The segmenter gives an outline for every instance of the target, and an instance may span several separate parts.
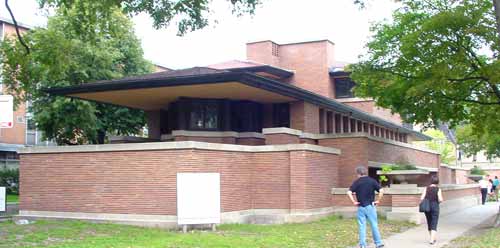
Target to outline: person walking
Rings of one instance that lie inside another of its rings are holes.
[[[378,228],[378,224],[376,208],[383,196],[383,191],[379,183],[375,180],[367,176],[367,169],[363,166],[358,166],[356,169],[356,173],[358,177],[349,188],[348,195],[353,204],[358,207],[357,212],[357,217],[359,236],[359,248],[367,248],[366,239],[366,222],[368,219],[372,232],[374,241],[377,248],[384,247],[380,233]],[[379,192],[378,198],[375,202],[375,191]],[[354,192],[356,195],[356,201],[353,196]]]
[[[488,177],[489,176],[484,177],[479,181],[479,185],[481,193],[482,206],[483,205],[485,205],[486,200],[488,192],[488,188],[489,182],[487,178],[485,177]]]
[[[427,222],[428,229],[430,238],[429,243],[432,245],[436,243],[437,233],[437,228],[439,217],[439,209],[440,211],[439,204],[443,201],[442,190],[438,187],[439,181],[438,176],[432,176],[430,185],[426,187],[421,196],[421,200],[428,199],[430,208],[428,212],[424,212]]]
[[[492,190],[495,198],[498,203],[499,200],[499,196],[498,198],[499,193],[500,181],[498,178],[498,176],[495,176],[495,180],[494,178],[492,185]]]

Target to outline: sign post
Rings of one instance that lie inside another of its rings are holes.
[[[6,195],[6,187],[0,187],[0,212],[5,212],[6,210],[6,200],[7,202]]]
[[[0,128],[12,128],[13,126],[13,96],[11,95],[0,95]]]

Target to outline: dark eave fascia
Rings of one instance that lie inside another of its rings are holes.
[[[254,87],[264,89],[279,94],[297,99],[303,100],[316,105],[334,110],[357,119],[377,124],[397,130],[403,133],[407,133],[412,134],[423,140],[430,140],[430,137],[423,134],[377,117],[366,113],[353,107],[346,105],[329,98],[314,93],[292,85],[263,77],[250,72],[219,72],[221,73],[204,74],[188,76],[183,76],[167,78],[146,79],[134,79],[84,84],[76,86],[58,88],[44,89],[45,92],[55,95],[71,95],[85,93],[109,91],[133,89],[150,88],[202,84],[208,84],[221,83],[235,81]]]
[[[293,76],[294,74],[293,72],[279,68],[267,65],[266,65],[261,66],[244,67],[236,68],[232,68],[226,69],[226,70],[234,72],[255,72],[253,73],[261,72],[265,72],[276,76],[282,78],[287,78]]]

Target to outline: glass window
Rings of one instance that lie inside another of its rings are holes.
[[[335,78],[335,98],[350,98],[354,97],[354,94],[352,90],[354,88],[355,84],[350,78]]]
[[[289,104],[287,103],[281,103],[279,104],[274,104],[273,107],[273,113],[274,111],[273,120],[273,127],[285,127],[289,128],[290,126],[290,113]]]
[[[211,102],[192,102],[191,106],[191,110],[189,116],[189,123],[190,129],[217,129],[219,125],[218,126],[219,118],[219,108],[217,103]]]

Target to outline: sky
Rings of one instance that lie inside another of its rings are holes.
[[[175,24],[165,29],[157,30],[153,28],[151,19],[145,14],[141,14],[133,18],[136,34],[141,40],[144,51],[145,58],[157,64],[174,69],[208,65],[233,59],[245,60],[245,43],[254,41],[267,40],[272,40],[279,44],[314,40],[329,39],[335,43],[335,60],[343,62],[356,62],[359,56],[365,51],[364,46],[369,39],[370,33],[369,29],[372,23],[390,19],[392,11],[397,8],[397,4],[392,0],[383,0],[371,1],[366,9],[362,10],[353,4],[353,0],[263,0],[263,4],[257,8],[255,15],[239,17],[232,15],[228,0],[213,0],[213,11],[211,15],[211,25],[201,30],[189,33],[182,37],[177,36],[177,30]],[[30,25],[44,25],[46,13],[39,10],[35,0],[18,0],[9,1],[18,21]],[[10,17],[3,4],[0,7],[0,16],[5,17]]]

